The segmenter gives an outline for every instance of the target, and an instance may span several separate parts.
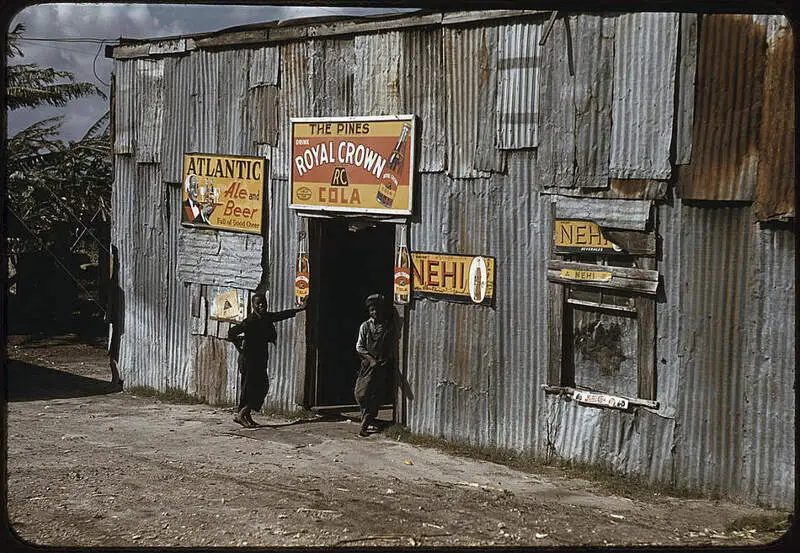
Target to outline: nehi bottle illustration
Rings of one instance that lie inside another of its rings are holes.
[[[398,184],[397,178],[392,173],[385,173],[376,197],[378,202],[388,208],[392,207]],[[405,157],[404,150],[411,128],[408,123],[404,123],[398,140],[388,159],[387,166],[391,171],[396,172]]]
[[[401,230],[400,243],[396,251],[394,273],[394,302],[397,304],[408,304],[410,296],[410,258],[405,241],[405,226]]]
[[[296,264],[295,289],[295,305],[299,307],[305,306],[306,304],[310,289],[310,276],[308,256],[306,252],[305,239],[305,232],[301,231],[299,235],[299,245]]]

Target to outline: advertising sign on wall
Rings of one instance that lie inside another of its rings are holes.
[[[228,288],[214,287],[209,287],[209,317],[216,320],[236,322],[241,322],[245,316],[245,294],[244,290]]]
[[[422,252],[412,252],[412,297],[426,297],[464,303],[474,303],[484,305],[491,305],[494,299],[495,261],[493,257],[456,255]]]
[[[599,253],[608,254],[621,253],[622,249],[604,236],[600,227],[592,221],[578,220],[555,220],[554,229],[554,237],[555,253]]]
[[[332,118],[291,118],[291,208],[306,210],[391,214],[411,214],[414,171],[415,119],[412,114],[391,116]]]
[[[261,234],[264,204],[264,184],[268,168],[266,159],[259,157],[235,156],[225,156],[201,153],[189,153],[184,155],[184,178],[182,194],[182,225],[189,226]]]

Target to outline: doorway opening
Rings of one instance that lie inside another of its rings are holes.
[[[387,307],[391,305],[393,285],[394,224],[351,219],[317,219],[309,221],[311,284],[315,307],[316,350],[312,356],[311,402],[313,407],[345,410],[357,408],[352,394],[360,362],[355,346],[360,325],[368,316],[364,303],[367,295],[380,292],[387,300]],[[382,406],[394,405],[394,375],[391,375]]]

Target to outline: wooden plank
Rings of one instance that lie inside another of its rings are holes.
[[[549,348],[547,382],[551,385],[561,385],[562,354],[563,318],[564,304],[564,288],[562,285],[550,282],[548,286],[549,339]]]
[[[653,281],[627,278],[616,275],[613,275],[611,280],[606,282],[598,281],[586,281],[563,278],[560,274],[560,270],[548,269],[548,280],[552,283],[556,283],[568,285],[580,285],[632,292],[647,294],[655,294],[658,287],[658,281]],[[596,271],[600,268],[606,269],[604,266],[594,266]]]
[[[535,10],[486,10],[484,11],[474,11],[446,13],[441,17],[441,22],[443,26],[450,25],[455,25],[467,23],[488,21],[494,19],[517,18],[527,16],[533,16],[550,15],[551,11]]]
[[[635,298],[638,323],[638,333],[637,337],[638,349],[638,378],[637,393],[640,398],[655,400],[656,396],[656,381],[655,345],[656,339],[655,308],[656,303],[654,298],[640,296]]]
[[[657,283],[659,276],[657,271],[636,268],[622,267],[584,263],[563,261],[555,259],[549,261],[548,266],[549,270],[571,269],[581,271],[604,271],[611,272],[615,278],[623,278],[631,280],[639,280]]]

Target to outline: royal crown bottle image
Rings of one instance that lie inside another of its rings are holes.
[[[400,243],[397,249],[395,258],[394,279],[394,303],[403,305],[409,303],[410,293],[410,258],[405,241],[405,228],[403,227],[401,234]]]
[[[388,208],[392,207],[398,184],[396,177],[390,173],[385,175],[380,185],[376,198],[378,202]],[[391,171],[396,172],[400,164],[404,158],[404,150],[411,128],[408,123],[404,123],[398,140],[388,159],[387,166]]]
[[[310,276],[308,256],[306,252],[305,239],[305,232],[300,231],[300,235],[298,251],[296,263],[295,290],[295,305],[300,308],[306,305],[310,289]]]

